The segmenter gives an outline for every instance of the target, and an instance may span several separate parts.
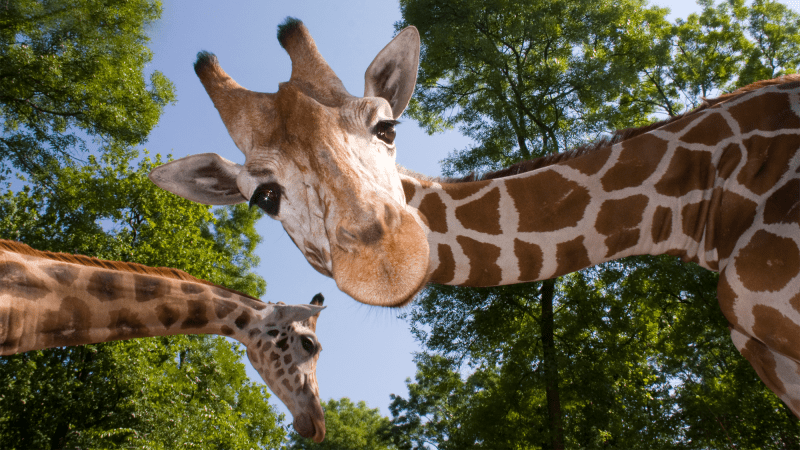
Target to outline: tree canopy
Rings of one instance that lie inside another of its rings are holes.
[[[424,351],[417,355],[417,376],[408,383],[409,395],[392,397],[393,433],[410,437],[404,448],[626,448],[792,448],[800,442],[800,427],[795,417],[765,386],[733,346],[715,298],[717,275],[669,256],[628,258],[541,283],[480,289],[442,286],[427,287],[406,315]],[[446,176],[501,168],[517,161],[562,151],[599,138],[616,129],[644,125],[665,116],[674,116],[700,104],[702,96],[714,96],[750,82],[798,71],[800,16],[773,0],[700,2],[702,12],[669,23],[666,9],[648,6],[644,1],[596,2],[581,0],[532,1],[400,0],[403,19],[395,28],[413,24],[421,31],[422,51],[418,87],[408,113],[430,132],[453,126],[473,140],[472,146],[452,152],[443,163]]]

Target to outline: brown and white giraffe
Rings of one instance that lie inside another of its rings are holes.
[[[38,251],[18,242],[0,240],[0,356],[46,348],[104,342],[134,338],[183,334],[216,334],[230,337],[244,344],[250,361],[270,388],[286,405],[294,417],[294,428],[303,436],[321,443],[325,434],[325,423],[316,380],[316,366],[321,348],[314,333],[319,312],[323,309],[321,295],[315,296],[310,305],[291,305],[266,303],[241,293],[200,280],[176,269],[152,268],[138,264],[107,261],[83,256]]]
[[[395,167],[394,126],[414,88],[420,40],[414,27],[403,30],[379,54],[366,72],[365,98],[350,96],[319,54],[308,32],[300,22],[290,18],[279,29],[279,39],[293,63],[291,81],[281,84],[276,94],[260,94],[243,89],[224,73],[213,56],[202,52],[195,67],[234,141],[247,157],[243,166],[210,154],[191,156],[155,169],[150,179],[166,189],[190,199],[211,204],[246,202],[260,206],[283,226],[314,268],[336,280],[338,287],[359,301],[375,305],[395,306],[407,303],[427,282],[471,286],[492,286],[547,279],[624,256],[646,254],[672,254],[720,273],[718,296],[722,311],[730,323],[732,340],[769,387],[800,417],[800,87],[800,77],[792,76],[756,84],[711,101],[683,116],[642,129],[619,132],[602,144],[513,166],[481,180],[437,181]]]

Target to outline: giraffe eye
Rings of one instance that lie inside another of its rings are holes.
[[[279,213],[282,188],[276,183],[266,183],[258,187],[250,199],[249,206],[251,207],[255,205],[271,216],[275,216]]]
[[[313,342],[310,338],[304,336],[304,337],[301,338],[301,344],[304,350],[310,354],[315,350],[315,346]]]
[[[395,121],[380,121],[375,127],[375,135],[381,140],[389,145],[393,144],[394,140],[396,136],[395,126],[397,122]]]

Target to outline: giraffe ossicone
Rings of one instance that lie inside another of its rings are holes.
[[[325,434],[325,422],[316,381],[316,366],[321,348],[315,334],[317,318],[322,309],[323,297],[319,294],[308,304],[293,305],[265,303],[249,296],[193,277],[177,269],[152,268],[138,264],[107,261],[82,256],[38,251],[18,242],[0,240],[0,356],[47,348],[105,342],[135,338],[184,334],[216,334],[230,337],[245,345],[249,359],[267,385],[286,405],[294,417],[294,427],[300,435],[322,442]]]
[[[365,98],[351,97],[322,58],[303,24],[291,19],[280,29],[279,40],[292,59],[292,77],[274,94],[251,93],[234,82],[209,55],[201,55],[195,68],[236,145],[246,155],[243,166],[209,154],[185,158],[155,169],[150,178],[164,188],[189,199],[212,204],[250,201],[279,221],[315,269],[335,279],[339,288],[361,302],[394,307],[410,301],[427,282],[469,286],[494,286],[547,279],[617,258],[646,254],[672,254],[720,273],[718,296],[721,309],[731,326],[732,340],[766,384],[800,417],[800,76],[793,75],[758,83],[706,102],[695,111],[645,128],[616,132],[611,139],[591,146],[513,166],[477,180],[436,180],[414,174],[395,166],[394,124],[409,100],[415,81],[419,52],[419,35],[414,27],[405,28],[380,52],[366,72]]]

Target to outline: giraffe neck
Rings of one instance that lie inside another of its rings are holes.
[[[759,130],[747,134],[741,131],[752,124],[740,124],[723,108],[717,104],[615,144],[597,148],[531,171],[495,179],[456,183],[431,181],[407,174],[401,175],[408,205],[419,214],[425,225],[430,252],[430,281],[443,284],[475,286],[492,286],[547,279],[629,255],[673,254],[715,271],[731,252],[734,240],[754,222],[759,201],[756,188],[746,185],[754,178],[747,167],[761,154]],[[774,161],[760,161],[769,176],[781,176],[791,164],[771,157]],[[732,108],[755,108],[760,97],[756,94],[735,103]],[[775,103],[775,99],[767,96],[763,101]],[[770,138],[781,143],[781,136]],[[768,128],[770,124],[754,126]]]
[[[10,354],[58,346],[79,345],[125,339],[182,334],[215,334],[229,336],[247,345],[250,339],[249,332],[253,324],[265,322],[273,311],[273,306],[239,293],[194,278],[183,272],[172,269],[155,269],[139,265],[104,261],[86,257],[40,252],[18,243],[0,240],[0,354]]]

